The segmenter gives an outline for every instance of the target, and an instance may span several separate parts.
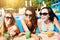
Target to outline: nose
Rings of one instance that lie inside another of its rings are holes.
[[[30,17],[28,16],[27,16],[28,18]]]
[[[9,17],[9,22],[11,20]]]

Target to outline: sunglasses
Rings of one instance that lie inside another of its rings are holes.
[[[30,16],[31,18],[32,14],[25,14],[26,16]]]
[[[5,16],[6,19],[12,19],[12,17],[8,17],[7,15],[7,17]]]
[[[49,13],[40,13],[40,15],[47,15]]]

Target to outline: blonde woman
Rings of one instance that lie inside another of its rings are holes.
[[[13,13],[8,11],[6,12],[5,13],[2,17],[2,22],[0,26],[0,35],[3,36],[4,36],[4,34],[8,33],[10,38],[11,37],[12,37],[18,34],[19,34],[19,30],[17,26],[16,25],[15,20],[12,14]]]

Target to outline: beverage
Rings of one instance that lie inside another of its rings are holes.
[[[30,32],[26,32],[25,36],[27,40],[29,37],[30,39]]]
[[[47,31],[47,36],[49,37],[53,36],[53,33],[51,31]]]
[[[4,36],[7,40],[9,38],[9,34],[4,34]]]

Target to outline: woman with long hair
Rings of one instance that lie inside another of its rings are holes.
[[[60,25],[58,21],[58,18],[55,14],[50,7],[45,7],[41,9],[40,12],[40,17],[42,18],[38,19],[38,27],[41,33],[44,33],[48,31],[52,31],[53,33],[55,25],[58,29],[60,29]]]
[[[7,34],[5,33],[9,34],[9,38],[12,37],[17,36],[15,35],[19,34],[19,30],[17,26],[16,25],[15,19],[14,18],[12,14],[13,13],[8,11],[6,12],[2,15],[2,22],[0,26],[0,35],[3,36],[5,35],[3,34]]]
[[[37,25],[37,19],[35,11],[33,7],[26,7],[25,14],[26,17],[22,19],[21,20],[23,28],[25,32],[30,32],[32,34],[29,36],[34,37],[38,40],[39,40],[39,38],[35,33],[35,32]]]

